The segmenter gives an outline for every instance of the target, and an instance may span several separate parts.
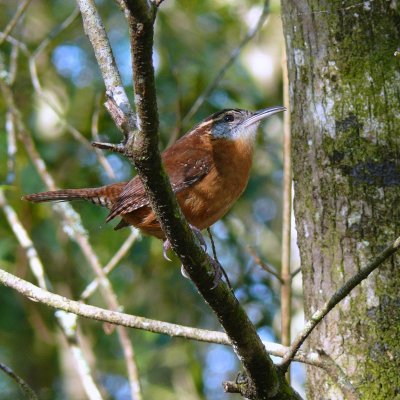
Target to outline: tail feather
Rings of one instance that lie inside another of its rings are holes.
[[[111,208],[115,201],[119,196],[127,182],[123,182],[97,188],[77,189],[66,189],[37,193],[24,196],[21,199],[37,203],[41,202],[60,201],[86,200],[109,209]]]

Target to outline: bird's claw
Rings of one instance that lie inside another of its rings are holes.
[[[214,259],[211,257],[209,257],[210,263],[213,268],[214,272],[213,285],[210,290],[212,290],[216,288],[221,280],[223,273],[222,267],[219,262]],[[181,274],[186,278],[190,278],[183,265],[181,265]]]
[[[171,245],[168,239],[164,241],[163,246],[163,255],[164,259],[168,261],[172,261],[168,256],[167,254],[168,250],[172,249],[171,248]]]
[[[204,249],[205,252],[207,250],[207,246],[204,238],[200,230],[191,224],[189,225],[200,244]],[[166,239],[163,244],[163,257],[168,261],[173,261],[168,257],[167,253],[171,248],[172,247],[170,241]],[[182,274],[185,276],[187,275]]]
[[[209,257],[211,266],[213,267],[214,271],[213,285],[210,290],[212,290],[216,288],[221,280],[222,279],[223,271],[221,264],[218,261],[211,257]]]
[[[221,265],[218,261],[211,257],[209,257],[210,263],[214,271],[213,285],[211,288],[211,290],[215,289],[218,285],[224,273],[223,269]],[[206,252],[207,246],[205,240],[200,230],[192,225],[189,225],[200,244]],[[168,239],[163,242],[163,256],[165,260],[171,261],[167,254],[168,250],[171,250],[171,245]],[[190,278],[186,271],[183,265],[181,265],[181,274],[186,278]]]

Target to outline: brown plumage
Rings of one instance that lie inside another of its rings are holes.
[[[162,159],[182,211],[190,224],[201,230],[207,228],[223,217],[244,190],[248,181],[252,160],[255,131],[260,120],[268,116],[284,110],[284,107],[274,107],[253,113],[245,110],[230,109],[213,114],[163,152]],[[165,240],[165,236],[152,210],[140,179],[136,176],[132,181],[113,184],[97,188],[81,189],[70,189],[45,192],[24,196],[23,198],[32,202],[65,201],[83,199],[108,208],[110,212],[107,222],[118,216],[122,218],[116,229],[131,225],[135,226],[145,233]]]

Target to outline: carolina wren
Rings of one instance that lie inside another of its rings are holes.
[[[286,109],[278,106],[252,112],[239,109],[225,109],[209,116],[162,153],[162,160],[170,179],[171,184],[183,213],[190,224],[199,230],[206,229],[224,216],[241,194],[247,185],[252,161],[255,135],[259,122],[263,119]],[[110,213],[107,218],[107,222],[118,216],[122,218],[115,230],[131,225],[137,227],[144,233],[165,240],[165,236],[149,203],[146,193],[138,176],[127,182],[122,182],[96,188],[72,189],[58,190],[27,195],[22,198],[31,202],[65,201],[84,199],[109,209]]]

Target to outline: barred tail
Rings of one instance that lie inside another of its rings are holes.
[[[60,201],[85,200],[90,201],[93,203],[110,209],[115,201],[119,196],[126,184],[126,181],[97,188],[77,189],[67,189],[37,193],[24,196],[21,199],[37,203],[41,202]]]

